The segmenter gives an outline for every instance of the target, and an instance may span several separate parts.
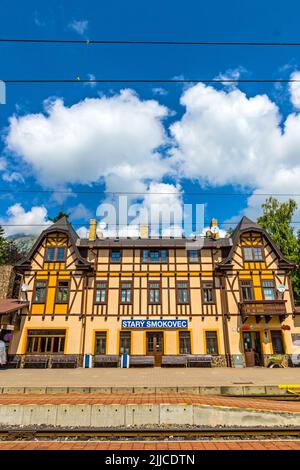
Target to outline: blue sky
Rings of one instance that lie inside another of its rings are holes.
[[[256,192],[299,192],[298,150],[300,143],[300,124],[298,117],[300,98],[297,86],[266,84],[244,84],[236,88],[221,85],[184,87],[180,85],[120,85],[103,84],[94,86],[79,84],[8,84],[6,105],[0,105],[0,123],[1,133],[0,152],[1,188],[8,188],[12,192],[2,194],[0,201],[0,221],[3,225],[20,223],[41,224],[60,210],[70,211],[76,228],[84,225],[89,217],[94,215],[101,201],[110,199],[107,194],[84,194],[77,191],[133,190],[137,188],[146,193],[180,188],[183,202],[206,204],[205,219],[218,218],[220,222],[234,223],[243,213],[255,217],[264,198],[247,195]],[[0,30],[2,37],[56,39],[190,40],[225,41],[299,41],[299,24],[300,4],[296,1],[217,1],[213,2],[168,0],[144,2],[134,0],[105,2],[89,1],[13,2],[1,0]],[[0,79],[64,79],[80,77],[113,78],[213,78],[219,76],[247,78],[287,78],[297,73],[300,60],[300,48],[259,48],[245,47],[64,45],[13,44],[1,43]],[[14,233],[25,229],[10,227],[6,233]],[[73,192],[69,197],[54,190]],[[202,196],[189,193],[205,191]],[[15,114],[14,125],[9,119]],[[146,205],[141,197],[137,202]],[[132,91],[120,92],[125,87]],[[69,146],[64,142],[72,140]]]

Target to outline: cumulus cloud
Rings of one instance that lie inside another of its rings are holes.
[[[228,82],[228,80],[239,80],[242,73],[244,73],[247,71],[244,67],[240,66],[239,67],[232,69],[228,69],[224,72],[219,73],[219,74],[214,78],[220,80],[224,80],[223,85],[231,87],[237,86],[235,85],[237,84]]]
[[[119,94],[109,97],[86,99],[70,107],[64,105],[61,99],[46,100],[44,113],[12,116],[6,138],[6,149],[20,157],[22,161],[29,165],[40,184],[46,187],[61,187],[69,183],[89,184],[102,180],[107,182],[108,190],[120,190],[124,184],[127,188],[143,187],[142,183],[146,179],[160,179],[167,170],[167,165],[156,149],[167,141],[162,121],[168,114],[168,109],[154,100],[141,100],[133,91],[123,90]]]
[[[68,24],[69,28],[73,30],[79,34],[80,35],[84,35],[84,34],[88,27],[88,20],[74,20]]]
[[[93,214],[92,213],[84,204],[80,203],[78,205],[70,209],[70,218],[75,220],[82,219],[87,219],[85,220],[92,218]]]
[[[171,112],[156,100],[143,100],[130,90],[123,90],[119,94],[84,100],[68,107],[59,99],[47,100],[43,113],[11,117],[6,140],[6,153],[11,152],[29,167],[41,185],[51,188],[67,187],[71,184],[89,184],[103,181],[107,192],[123,192],[142,193],[129,198],[130,203],[137,202],[138,215],[131,215],[137,230],[145,217],[146,209],[157,202],[161,207],[164,202],[164,188],[169,193],[165,201],[169,211],[173,203],[182,203],[181,187],[163,182],[166,176],[176,176],[176,180],[187,179],[198,181],[201,186],[215,186],[232,185],[253,192],[243,213],[255,218],[264,199],[256,193],[270,193],[299,192],[298,186],[300,177],[300,112],[300,87],[293,82],[289,87],[291,101],[297,111],[283,119],[276,103],[265,94],[249,96],[236,87],[225,87],[221,90],[199,83],[184,89],[181,98],[181,105],[185,108],[184,115],[169,127],[171,139],[167,135],[163,122]],[[221,76],[238,76],[243,70],[233,69],[226,72]],[[172,145],[167,156],[162,154],[167,145]],[[299,78],[300,72],[294,72],[292,77]],[[175,219],[172,225],[181,227]],[[108,196],[105,203],[112,202]]]
[[[124,195],[119,198],[116,211],[116,204],[108,199],[97,207],[96,215],[99,219],[98,230],[105,236],[113,236],[117,235],[122,236],[138,237],[140,234],[140,229],[141,225],[148,225],[152,236],[172,234],[177,235],[182,234],[183,206],[181,187],[177,185],[162,183],[152,182],[144,193],[141,201],[134,203],[131,199]]]
[[[250,97],[238,89],[217,90],[210,86],[198,84],[183,92],[180,103],[187,109],[180,120],[171,125],[171,133],[174,140],[174,145],[171,151],[173,161],[179,174],[183,177],[198,181],[202,186],[209,185],[215,186],[232,185],[252,190],[253,194],[248,201],[247,215],[257,217],[263,198],[255,196],[256,193],[289,192],[299,192],[298,185],[300,174],[300,114],[292,113],[283,122],[277,105],[266,95],[258,95]]]
[[[48,220],[47,209],[43,206],[33,206],[30,210],[26,211],[20,203],[16,203],[8,208],[7,213],[5,217],[0,218],[0,225],[3,226],[6,236],[12,235],[20,233],[27,235],[39,235],[46,227],[52,223]]]

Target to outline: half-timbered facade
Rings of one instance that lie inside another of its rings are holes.
[[[22,314],[20,330],[16,331],[9,346],[10,356],[22,356],[22,364],[29,357],[49,357],[48,365],[74,363],[81,366],[87,354],[95,365],[117,365],[121,355],[127,353],[136,365],[187,365],[239,366],[268,365],[272,356],[280,356],[287,365],[297,354],[297,345],[300,338],[300,323],[295,311],[289,274],[295,265],[285,259],[266,232],[245,216],[229,238],[149,238],[145,229],[139,239],[96,237],[96,223],[92,221],[88,239],[80,239],[65,217],[45,230],[39,237],[25,261],[15,268],[22,276],[22,299],[29,302],[28,313]]]

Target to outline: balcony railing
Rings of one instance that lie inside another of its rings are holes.
[[[279,316],[281,323],[287,315],[286,308],[286,300],[245,300],[239,304],[239,310],[242,317],[243,322],[246,321],[249,316],[255,316],[257,322],[258,322],[265,317],[266,322],[270,321],[272,316]]]

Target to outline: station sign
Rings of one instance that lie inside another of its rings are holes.
[[[132,319],[130,320],[122,320],[122,328],[141,329],[180,329],[188,327],[188,319],[176,320],[162,319],[158,319],[138,320]]]

